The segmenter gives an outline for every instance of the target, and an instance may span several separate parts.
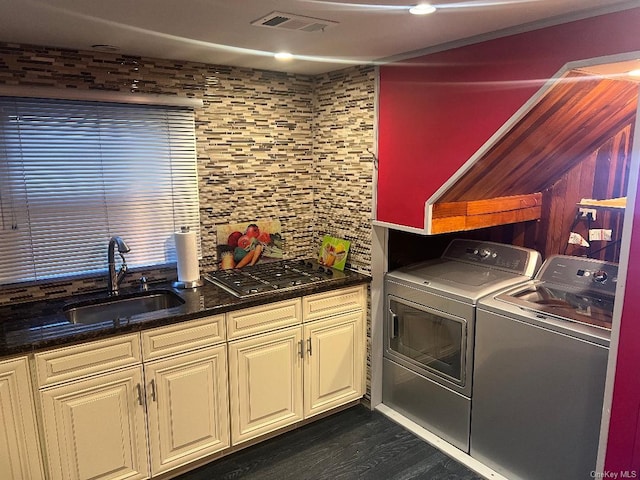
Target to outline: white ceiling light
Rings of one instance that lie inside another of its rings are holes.
[[[635,69],[628,72],[628,75],[635,77],[640,77],[640,69]]]
[[[428,14],[433,13],[436,11],[436,7],[433,6],[427,3],[423,3],[425,4],[419,4],[415,6],[410,8],[409,11],[411,14],[418,15],[424,15]]]
[[[293,58],[293,56],[291,53],[287,52],[279,52],[274,54],[274,57],[279,60],[289,60]]]

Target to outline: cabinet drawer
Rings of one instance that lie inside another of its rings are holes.
[[[307,322],[333,315],[339,314],[366,308],[366,303],[365,286],[360,286],[325,292],[304,297],[303,302],[304,321]]]
[[[141,357],[139,334],[130,334],[109,339],[86,343],[70,347],[66,347],[35,354],[35,361],[38,386],[41,387],[80,377],[140,363]]]
[[[142,342],[143,356],[145,360],[155,359],[160,357],[183,352],[206,346],[210,346],[225,340],[224,315],[217,315],[164,327],[142,332]]]
[[[302,317],[301,299],[293,299],[231,312],[227,313],[227,337],[229,340],[288,326],[300,324]]]

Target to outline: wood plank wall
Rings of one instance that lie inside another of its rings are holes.
[[[585,155],[589,154],[634,120],[638,101],[638,84],[631,82],[596,78],[574,71],[556,83],[550,91],[482,157],[475,162],[464,175],[438,199],[438,203],[486,199],[540,192],[572,169]]]
[[[598,210],[596,214],[596,220],[589,225],[587,220],[577,219],[578,209],[576,205],[582,198],[605,199],[626,196],[629,172],[633,124],[629,124],[595,151],[585,157],[548,189],[543,192],[543,206],[542,217],[539,223],[536,244],[545,257],[557,253],[579,256],[587,256],[618,263],[620,251],[619,241],[621,237],[624,211]],[[591,241],[591,248],[575,245],[569,245],[567,241],[572,230],[581,235],[588,241],[588,227],[596,229],[611,229],[613,241],[609,242],[599,241]]]

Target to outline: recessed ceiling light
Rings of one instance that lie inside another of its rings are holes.
[[[287,52],[279,52],[274,54],[274,57],[279,60],[289,60],[293,58],[293,56],[291,53]]]
[[[628,72],[628,75],[635,77],[640,77],[640,69],[635,69]]]
[[[436,11],[436,7],[433,6],[427,3],[423,3],[410,8],[409,11],[411,14],[418,15],[424,15],[428,14],[433,13]]]

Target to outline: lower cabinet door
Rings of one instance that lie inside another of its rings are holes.
[[[229,342],[231,434],[232,442],[235,445],[294,423],[303,419],[302,387],[301,326],[296,326],[274,332],[245,339]]]
[[[226,448],[230,445],[229,436],[229,427],[226,344],[190,353],[148,363],[144,365],[147,397],[152,476],[186,464]]]
[[[0,362],[0,424],[3,432],[0,436],[0,478],[4,480],[39,480],[44,478],[42,468],[40,448],[36,424],[27,357]]]
[[[306,355],[304,374],[304,414],[307,418],[360,398],[364,393],[364,339],[362,311],[341,315],[325,320],[315,321],[304,325],[304,332]]]
[[[149,477],[144,399],[141,367],[133,367],[122,370],[41,390],[47,456],[51,480],[144,479]]]

